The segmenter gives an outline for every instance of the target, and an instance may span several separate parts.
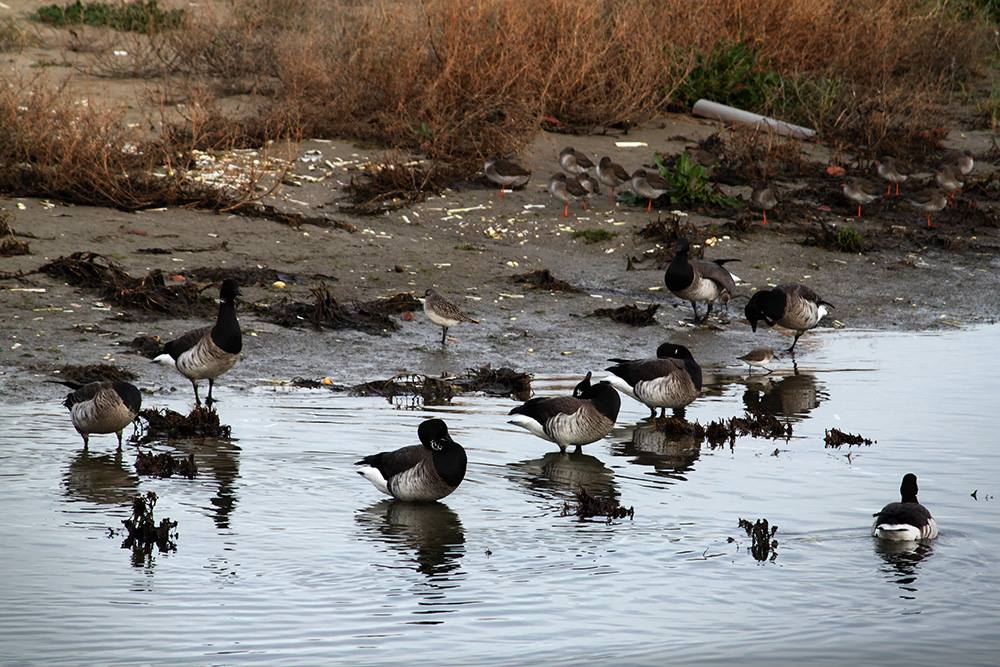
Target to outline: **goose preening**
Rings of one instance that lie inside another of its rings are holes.
[[[629,181],[630,177],[627,171],[620,165],[612,161],[610,157],[605,156],[600,159],[596,169],[597,178],[604,186],[608,188],[610,201],[614,201],[617,188]]]
[[[702,386],[702,371],[687,347],[667,342],[659,345],[655,359],[635,360],[609,359],[617,364],[606,369],[612,375],[607,379],[614,388],[650,408],[651,416],[655,424],[657,407],[664,411],[669,407],[679,416],[685,407],[699,397]]]
[[[844,196],[851,201],[857,204],[857,217],[860,221],[862,214],[862,206],[869,204],[878,199],[878,194],[868,183],[855,179],[851,179],[844,182],[842,189]]]
[[[463,447],[451,438],[446,423],[440,419],[428,419],[418,426],[418,437],[421,444],[404,447],[393,451],[374,454],[357,461],[355,465],[363,466],[356,471],[375,486],[379,491],[403,501],[425,502],[438,500],[451,494],[463,481],[467,467],[467,456]]]
[[[559,163],[563,171],[570,175],[578,175],[588,171],[594,167],[593,162],[584,154],[571,147],[566,147],[559,153]]]
[[[822,298],[812,289],[804,285],[796,283],[789,283],[767,290],[760,290],[752,296],[745,307],[745,315],[755,333],[760,321],[771,327],[777,327],[794,333],[794,342],[787,352],[793,352],[798,339],[804,332],[814,328],[833,306]]]
[[[505,187],[516,188],[524,185],[530,180],[531,172],[517,164],[511,161],[503,159],[497,156],[492,156],[485,161],[484,173],[490,181],[500,186],[500,196],[503,197]]]
[[[877,175],[887,182],[886,191],[884,196],[889,197],[892,193],[893,184],[895,187],[895,195],[900,196],[900,184],[904,182],[908,179],[908,175],[904,174],[898,163],[893,158],[885,157],[875,162]]]
[[[463,322],[467,323],[478,324],[478,320],[474,319],[453,303],[444,297],[435,290],[431,288],[426,290],[423,300],[423,309],[428,318],[434,323],[442,327],[441,346],[447,345],[447,333],[449,328]]]
[[[548,189],[551,195],[564,203],[563,217],[568,217],[570,203],[584,200],[589,196],[590,192],[575,178],[570,178],[565,174],[560,172],[552,176],[549,182]]]
[[[773,374],[773,369],[768,368],[767,364],[778,357],[773,349],[765,347],[760,347],[752,350],[746,354],[737,358],[747,364],[748,368],[748,376],[751,374],[754,367],[758,367],[766,370],[768,375]]]
[[[589,371],[586,376],[575,388],[572,396],[548,397],[536,397],[511,410],[509,423],[522,427],[538,437],[556,443],[563,453],[571,445],[578,449],[583,445],[592,443],[605,437],[612,429],[619,413],[621,400],[617,392],[607,380],[591,384],[591,375]]]
[[[179,372],[192,382],[197,406],[201,404],[198,389],[198,380],[208,379],[209,390],[206,402],[209,406],[213,403],[214,381],[220,376],[232,369],[239,359],[242,348],[242,335],[236,312],[236,298],[240,293],[236,280],[226,279],[221,283],[219,311],[215,324],[190,331],[164,344],[161,353],[153,361],[174,366]]]
[[[637,169],[633,173],[629,182],[630,187],[638,196],[648,198],[648,203],[646,209],[649,213],[652,209],[652,201],[667,193],[671,190],[669,184],[657,173],[653,172],[649,172],[643,169]]]
[[[694,313],[695,322],[706,322],[711,312],[713,304],[717,300],[724,304],[728,303],[734,295],[736,287],[734,277],[723,265],[728,262],[739,261],[734,259],[722,259],[710,261],[689,258],[689,241],[682,237],[678,242],[675,256],[665,271],[664,280],[667,287],[672,294],[690,302]],[[699,320],[697,309],[697,302],[707,302],[707,310],[703,319]]]
[[[887,504],[882,510],[875,515],[872,532],[873,536],[882,539],[900,541],[914,541],[926,539],[934,539],[938,534],[938,526],[931,514],[917,499],[918,488],[916,475],[909,473],[903,477],[900,489],[901,501]]]
[[[125,381],[105,381],[82,384],[63,381],[53,381],[74,389],[65,397],[64,406],[70,410],[72,423],[84,440],[84,450],[88,449],[90,435],[116,433],[118,440],[118,450],[122,447],[122,432],[137,416],[141,408],[141,394],[135,386]]]

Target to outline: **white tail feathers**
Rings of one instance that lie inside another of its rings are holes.
[[[639,400],[636,396],[633,389],[625,380],[614,374],[609,374],[606,379],[615,389],[635,400]]]
[[[545,432],[543,427],[539,422],[532,418],[522,414],[510,415],[509,423],[516,425],[528,431],[534,435],[545,440],[553,441]]]
[[[922,539],[922,534],[920,529],[908,524],[880,524],[875,527],[873,531],[873,535],[880,539],[900,541],[916,541]]]
[[[357,470],[358,474],[362,476],[380,491],[388,495],[392,495],[388,489],[387,482],[379,470],[371,466],[363,466]]]

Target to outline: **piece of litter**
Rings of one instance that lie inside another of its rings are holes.
[[[615,141],[615,146],[619,148],[630,148],[645,147],[649,145],[645,142],[631,141]]]

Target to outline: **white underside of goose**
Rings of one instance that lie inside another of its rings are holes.
[[[937,537],[938,533],[938,528],[935,520],[932,517],[922,529],[910,524],[878,524],[873,527],[873,536],[880,539],[896,541],[918,541],[924,539],[933,539]]]
[[[152,359],[152,362],[176,368],[176,363],[173,357],[166,353],[163,353],[159,355]]]
[[[387,495],[392,495],[389,490],[387,482],[379,471],[379,470],[371,466],[363,466],[357,470],[358,474],[362,476],[366,479],[381,492]]]

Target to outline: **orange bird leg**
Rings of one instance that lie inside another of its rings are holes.
[[[900,196],[900,189],[898,181],[895,185],[896,195],[896,196]]]
[[[857,218],[859,221],[861,217],[862,207],[860,203],[858,206],[857,217]]]
[[[891,194],[892,189],[892,185],[888,183],[887,182],[887,186],[886,191],[884,196],[890,196]]]
[[[764,209],[763,212],[763,220],[762,224],[765,225],[767,224],[766,209]]]
[[[569,211],[568,202],[566,202],[564,208],[563,217],[568,217]]]
[[[650,199],[648,199],[648,203],[646,211],[647,211],[647,213],[651,212],[652,208],[652,200]]]
[[[927,219],[927,224],[928,228],[929,228],[933,227],[930,214],[928,212]]]

